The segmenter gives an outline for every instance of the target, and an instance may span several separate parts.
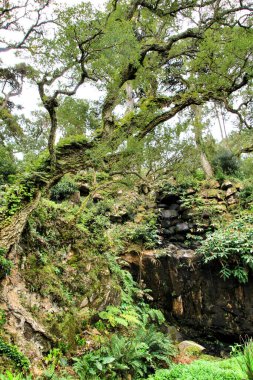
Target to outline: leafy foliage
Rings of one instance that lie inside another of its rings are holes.
[[[242,345],[238,343],[232,346],[231,347],[231,356],[236,358],[239,364],[244,375],[247,380],[252,380],[253,378],[253,342],[252,338],[246,338]]]
[[[57,183],[51,190],[51,196],[52,200],[60,201],[61,200],[68,198],[69,196],[77,191],[77,187],[75,183],[74,182],[67,179],[63,179]]]
[[[225,279],[233,277],[242,283],[247,283],[249,271],[253,270],[253,230],[252,226],[253,222],[253,217],[250,215],[246,215],[239,218],[233,222],[208,235],[206,240],[202,244],[202,246],[197,250],[198,254],[202,255],[205,263],[208,263],[215,260],[219,261],[222,267],[220,271],[221,276]]]
[[[12,267],[12,262],[10,260],[6,259],[5,254],[6,254],[6,250],[2,248],[0,248],[0,278],[4,277],[4,276],[9,274]]]
[[[16,184],[8,188],[7,189],[0,201],[1,208],[0,209],[0,219],[3,218],[9,218],[22,208],[22,206],[28,202],[33,198],[35,190],[33,186],[34,185],[28,182],[30,181],[26,181],[26,183],[22,183]]]
[[[17,166],[13,155],[10,149],[8,149],[4,146],[0,146],[0,184],[2,184],[6,182],[8,182],[8,177],[11,175],[15,174],[17,170]]]
[[[216,172],[217,173],[220,171],[225,174],[227,175],[231,175],[235,174],[239,171],[240,165],[238,158],[230,151],[226,150],[220,150],[213,159],[213,165]]]
[[[21,353],[15,345],[12,345],[4,342],[2,338],[0,338],[0,355],[3,355],[12,360],[18,368],[22,369],[20,370],[28,371],[30,367],[30,363],[29,361],[24,354]]]
[[[100,377],[104,379],[117,379],[125,374],[131,374],[133,379],[136,379],[145,375],[162,363],[169,365],[170,363],[169,355],[173,355],[173,348],[169,339],[154,329],[151,328],[147,330],[141,330],[139,334],[134,337],[130,337],[120,336],[116,334],[112,335],[109,343],[98,351],[86,354],[81,358],[76,360],[74,367],[75,370],[81,379]]]
[[[240,199],[241,206],[245,208],[251,207],[253,204],[253,181],[248,179],[245,183],[242,190],[241,190],[239,195]]]
[[[232,359],[219,361],[210,361],[198,360],[188,365],[176,365],[170,370],[159,370],[155,375],[148,378],[150,380],[237,380],[242,378],[243,374],[238,363],[236,359]]]
[[[0,374],[0,380],[31,380],[31,376],[27,376],[24,378],[22,374],[14,374],[9,371],[7,371],[3,374]]]
[[[81,379],[95,379],[99,378],[104,379],[117,379],[130,373],[133,379],[143,377],[162,365],[170,366],[170,358],[174,355],[175,351],[170,339],[158,330],[158,325],[164,323],[164,317],[159,310],[151,309],[142,299],[143,295],[140,290],[134,282],[130,274],[119,267],[113,256],[108,256],[111,271],[121,279],[122,285],[122,300],[120,306],[108,306],[105,311],[100,312],[98,315],[100,319],[96,324],[97,329],[107,336],[100,348],[75,359],[74,369]]]

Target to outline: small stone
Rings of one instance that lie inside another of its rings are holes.
[[[233,195],[237,192],[237,189],[235,187],[231,187],[227,189],[226,194],[226,198],[227,198]]]
[[[162,231],[163,236],[165,236],[169,237],[175,233],[175,228],[173,227],[167,229],[163,229],[163,233]]]
[[[240,183],[236,183],[234,187],[238,190],[236,191],[240,191],[243,190],[244,186]]]
[[[179,233],[181,232],[185,232],[189,230],[189,226],[188,223],[180,223],[175,226],[175,231]]]
[[[194,355],[202,353],[205,349],[203,346],[193,341],[183,341],[178,344],[178,347],[180,354],[192,354]]]
[[[75,204],[80,204],[81,202],[80,195],[80,191],[76,191],[70,196],[69,200]]]
[[[221,188],[222,190],[226,190],[231,187],[233,187],[233,185],[231,181],[227,180],[222,183]]]
[[[104,199],[104,198],[101,194],[97,193],[95,193],[92,198],[94,202],[95,201],[96,202]]]
[[[186,191],[187,195],[191,195],[196,193],[196,189],[190,188],[189,187]]]
[[[227,201],[228,205],[232,205],[237,203],[236,197],[235,199],[233,196],[230,196]]]
[[[221,204],[217,204],[215,207],[215,211],[216,209],[217,211],[223,213],[221,212],[226,212],[227,210],[227,208],[225,204],[219,203]]]
[[[163,210],[161,214],[162,218],[167,219],[169,219],[174,218],[178,216],[178,212],[175,210]]]
[[[180,223],[180,220],[178,219],[162,219],[161,224],[162,227],[165,228],[169,228],[176,225],[176,224]]]
[[[175,326],[167,326],[166,328],[166,332],[170,337],[173,342],[179,342],[183,340],[182,336]]]
[[[169,205],[168,209],[171,210],[178,210],[179,208],[179,204],[174,203],[174,204]]]
[[[89,303],[89,301],[87,297],[86,298],[85,297],[81,303],[80,308],[85,308]]]
[[[220,183],[217,181],[213,179],[209,179],[208,181],[209,187],[213,189],[217,189],[220,188]]]
[[[222,197],[220,191],[217,189],[204,189],[206,190],[202,191],[201,195],[205,198],[211,199],[215,199],[215,198],[219,200],[222,200]]]

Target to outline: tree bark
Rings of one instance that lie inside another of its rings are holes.
[[[194,128],[195,140],[197,147],[200,153],[200,159],[203,170],[207,179],[212,178],[214,174],[213,173],[212,167],[209,161],[205,152],[203,140],[202,135],[203,126],[201,120],[201,107],[199,106],[191,106],[194,111],[195,119],[193,125],[194,123]]]
[[[21,235],[26,224],[28,218],[31,213],[37,206],[41,197],[41,193],[42,192],[38,191],[34,199],[29,203],[15,215],[12,219],[11,223],[7,225],[0,230],[0,247],[6,249],[9,254],[12,249],[19,241]]]

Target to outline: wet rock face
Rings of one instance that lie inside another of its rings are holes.
[[[235,280],[224,280],[220,277],[218,264],[208,265],[202,264],[193,250],[182,250],[171,244],[163,255],[156,252],[146,252],[142,257],[141,268],[137,257],[128,257],[127,260],[131,265],[131,269],[136,279],[141,277],[147,287],[152,290],[152,295],[155,306],[163,309],[169,321],[178,323],[182,327],[182,331],[189,332],[192,337],[207,336],[213,336],[221,339],[234,340],[238,339],[240,335],[253,335],[253,278],[250,278],[248,284],[242,285]]]

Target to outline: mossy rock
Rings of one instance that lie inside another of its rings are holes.
[[[189,355],[198,356],[206,349],[203,346],[193,341],[183,341],[178,344],[178,347],[180,354]]]

